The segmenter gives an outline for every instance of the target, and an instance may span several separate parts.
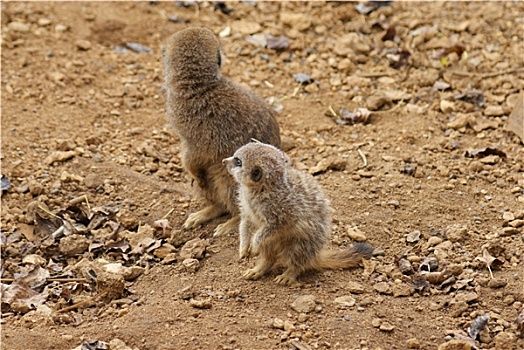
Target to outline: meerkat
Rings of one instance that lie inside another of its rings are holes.
[[[194,228],[224,214],[231,214],[232,218],[214,230],[214,236],[220,236],[237,228],[239,223],[238,206],[236,200],[236,184],[221,163],[222,159],[230,156],[240,147],[254,138],[280,148],[280,134],[275,111],[262,99],[252,92],[228,79],[220,74],[221,60],[221,46],[217,37],[210,29],[203,27],[189,27],[173,34],[165,43],[163,50],[166,95],[166,113],[180,140],[182,166],[190,175],[192,184],[196,183],[199,193],[208,203],[207,207],[189,215],[182,227],[186,229]]]
[[[358,243],[343,251],[333,251],[326,248],[331,232],[331,205],[319,184],[313,177],[292,167],[289,159],[285,153],[273,146],[257,142],[252,142],[238,149],[233,156],[222,160],[239,185],[239,200],[241,220],[239,227],[240,234],[239,259],[252,255],[259,255],[255,267],[245,271],[243,278],[255,280],[265,275],[272,267],[281,265],[286,270],[274,279],[277,283],[292,286],[298,284],[297,277],[307,270],[318,270],[354,267],[363,259],[371,257],[373,249],[366,244]]]

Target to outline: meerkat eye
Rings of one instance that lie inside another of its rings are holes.
[[[251,175],[251,177],[252,181],[257,182],[262,178],[262,169],[258,167],[256,167],[252,170]]]
[[[242,166],[242,162],[239,158],[235,157],[234,160],[235,167],[236,166],[240,167]]]

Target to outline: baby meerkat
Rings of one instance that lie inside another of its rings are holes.
[[[280,265],[285,268],[285,272],[274,279],[278,284],[297,285],[297,278],[303,271],[354,267],[363,259],[371,257],[373,249],[368,245],[359,243],[343,251],[326,250],[331,230],[331,209],[329,201],[316,180],[310,175],[293,168],[288,157],[281,151],[273,146],[257,142],[253,142],[245,145],[236,151],[232,157],[222,160],[239,185],[239,197],[241,218],[240,225],[240,258],[259,254],[255,267],[247,270],[243,275],[246,279],[258,279],[264,275],[274,266]]]
[[[280,147],[279,127],[273,109],[259,97],[250,91],[233,82],[220,74],[221,58],[221,49],[219,40],[210,29],[202,27],[190,27],[175,33],[167,40],[163,49],[163,59],[167,94],[166,101],[166,112],[181,141],[181,149],[182,165],[196,183],[200,193],[208,203],[207,207],[195,213],[190,214],[183,226],[187,229],[196,227],[212,219],[228,213],[232,214],[232,218],[215,229],[214,236],[219,236],[237,228],[239,222],[236,184],[221,163],[222,159],[230,156],[240,147],[254,138],[269,144]]]

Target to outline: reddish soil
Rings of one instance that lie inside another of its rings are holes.
[[[44,282],[48,290],[63,291],[47,299],[40,308],[15,308],[2,298],[1,349],[73,349],[93,339],[111,344],[111,349],[415,349],[486,349],[524,349],[521,320],[516,320],[524,304],[524,150],[521,139],[504,127],[523,86],[524,2],[396,2],[365,14],[358,13],[354,3],[320,2],[232,2],[225,5],[234,10],[227,15],[211,2],[178,6],[173,2],[2,2],[1,173],[11,181],[11,188],[2,194],[2,293],[32,264],[21,260],[30,253],[41,257],[47,270],[51,259],[72,278],[86,278],[76,267],[79,261],[114,262],[143,268],[140,277],[125,282],[123,293],[113,300],[96,282]],[[193,231],[180,231],[186,216],[204,205],[193,197],[190,183],[180,164],[178,140],[166,121],[161,44],[171,34],[189,25],[205,25],[221,36],[225,60],[222,73],[266,98],[272,97],[284,107],[278,116],[286,151],[300,169],[314,173],[330,197],[334,210],[332,250],[349,245],[359,236],[376,249],[376,256],[357,269],[309,273],[301,277],[302,287],[290,288],[274,284],[275,272],[258,281],[246,281],[240,276],[254,261],[237,262],[237,235],[215,238],[210,234],[223,217]],[[65,253],[71,246],[36,238],[35,205],[60,217],[71,201],[86,196],[75,204],[87,211],[105,206],[117,211],[112,221],[124,228],[119,237],[127,239],[165,217],[173,229],[162,236],[156,229],[154,239],[164,250],[153,249],[136,254],[90,249],[103,230],[88,230],[74,237],[87,244],[79,253]],[[180,256],[184,242],[194,238],[207,239],[209,244],[196,266],[185,266]],[[247,36],[260,33],[288,37],[290,46],[278,51],[246,41]],[[372,113],[366,123],[343,125],[336,120],[341,109],[368,108]],[[490,313],[489,321],[474,341],[466,331],[477,317]],[[292,302],[303,295],[314,295],[313,310],[296,311]],[[131,42],[151,49],[151,53],[118,49]],[[301,85],[292,75],[306,73],[316,81]],[[448,340],[455,339],[461,347],[452,348]],[[171,15],[183,23],[168,20]]]

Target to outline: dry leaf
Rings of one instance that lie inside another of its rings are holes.
[[[479,316],[472,322],[471,326],[467,328],[467,332],[470,337],[475,340],[480,332],[484,329],[488,322],[490,317],[490,313],[486,313],[486,314]]]

